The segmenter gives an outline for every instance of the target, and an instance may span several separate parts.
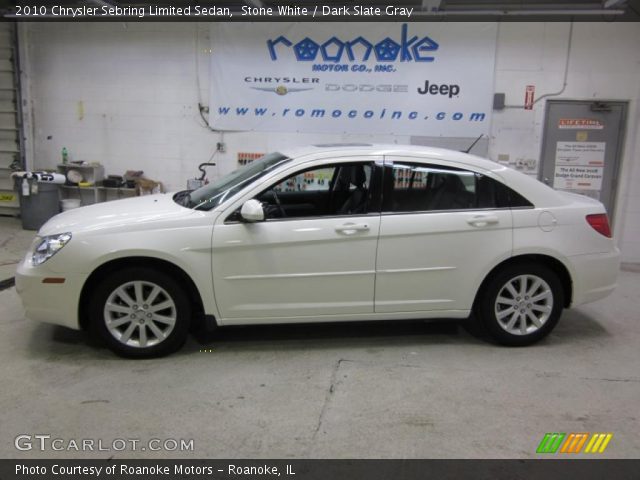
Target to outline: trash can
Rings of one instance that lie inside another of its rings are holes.
[[[20,209],[23,230],[38,230],[48,220],[60,212],[58,188],[58,184],[50,181],[39,181],[39,176],[27,173],[20,175],[14,175],[14,187],[18,191],[20,200]],[[25,176],[28,187],[28,196],[23,189],[23,183]]]

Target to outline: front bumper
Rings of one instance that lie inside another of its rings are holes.
[[[30,260],[27,258],[19,264],[15,277],[16,283],[16,289],[21,298],[25,311],[25,316],[32,320],[60,325],[74,329],[80,329],[78,310],[81,291],[88,274],[66,273],[62,274],[50,271],[45,264],[35,267],[30,264]],[[44,278],[64,278],[64,283],[43,283]]]
[[[578,255],[569,257],[572,266],[573,288],[573,299],[571,307],[595,301],[606,297],[614,290],[617,285],[617,279],[620,266],[620,252],[617,247],[613,251],[605,253],[582,255]]]

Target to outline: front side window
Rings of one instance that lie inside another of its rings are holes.
[[[354,215],[362,215],[379,210],[374,199],[380,195],[374,191],[374,166],[369,162],[359,162],[319,166],[300,171],[269,187],[254,197],[263,203],[267,219]]]
[[[315,169],[296,174],[279,183],[273,187],[277,192],[315,191],[329,191],[331,182],[335,173],[336,167],[322,167],[324,168]]]
[[[395,163],[385,167],[384,175],[383,212],[414,212],[521,207],[532,207],[531,203],[505,185],[487,176],[462,169],[423,164]]]

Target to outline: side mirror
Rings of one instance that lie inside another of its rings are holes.
[[[243,219],[248,222],[257,222],[264,221],[265,215],[262,203],[254,199],[252,199],[247,201],[243,204],[241,209],[240,214]]]

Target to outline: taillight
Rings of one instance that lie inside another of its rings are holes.
[[[602,235],[610,238],[612,237],[607,215],[605,214],[591,214],[586,216],[586,220],[592,228]]]

